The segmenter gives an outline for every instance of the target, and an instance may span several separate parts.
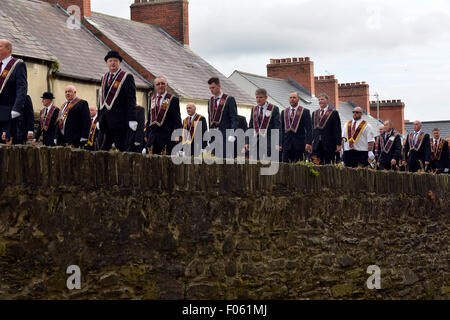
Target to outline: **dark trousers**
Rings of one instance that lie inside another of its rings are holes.
[[[6,142],[9,142],[11,137],[11,135],[12,121],[4,121],[0,122],[0,135],[3,135],[4,132],[6,135]]]
[[[312,155],[313,159],[315,157],[319,160],[321,165],[325,165],[330,164],[335,161],[336,155],[336,150],[330,150],[332,151],[325,150],[322,141],[320,141],[318,146],[316,150],[315,150]]]
[[[103,150],[107,151],[111,149],[112,147],[113,142],[115,146],[119,151],[123,152],[127,151],[127,146],[128,128],[124,128],[126,129],[117,129],[109,130],[105,132],[102,132],[103,137],[102,140],[102,144],[100,149]]]
[[[152,154],[155,155],[161,155],[165,149],[166,151],[166,155],[170,156],[172,152],[172,150],[176,144],[176,142],[174,142],[170,141],[165,144],[159,144],[156,140],[152,146]]]
[[[365,167],[369,165],[368,160],[368,151],[349,150],[344,152],[344,163],[346,167],[350,167],[355,168],[361,166]]]
[[[413,173],[423,169],[425,169],[425,161],[414,156],[411,156],[408,161],[407,163],[408,165],[408,171]]]
[[[295,163],[306,160],[305,146],[304,144],[299,146],[301,148],[297,149],[283,149],[282,154],[282,158],[283,162],[287,163],[291,162]]]

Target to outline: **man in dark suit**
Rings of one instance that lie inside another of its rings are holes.
[[[150,152],[155,155],[165,154],[167,155],[171,155],[173,147],[177,144],[172,139],[172,133],[176,130],[182,128],[179,98],[167,92],[168,82],[164,77],[159,77],[155,79],[154,84],[156,92],[150,100],[150,105],[148,119],[147,130],[148,140],[146,152]]]
[[[34,112],[31,97],[27,94],[24,105],[23,114],[19,117],[13,122],[12,131],[13,145],[21,144],[26,144],[27,140],[33,139],[34,135]]]
[[[256,90],[255,95],[257,105],[253,107],[250,115],[249,128],[254,130],[254,137],[246,137],[247,143],[242,153],[249,151],[250,159],[259,160],[265,158],[271,159],[272,155],[271,144],[272,134],[271,130],[278,130],[279,135],[280,133],[281,125],[279,108],[267,102],[268,97],[266,89],[260,88]],[[280,139],[278,136],[275,152],[279,152],[281,148],[279,143]],[[250,142],[253,138],[255,142]]]
[[[400,163],[402,158],[402,143],[400,134],[393,128],[393,124],[392,120],[386,120],[383,127],[384,129],[384,133],[380,135],[379,142],[377,147],[378,161],[378,170],[392,170],[402,163]]]
[[[90,151],[95,151],[99,150],[98,135],[99,137],[98,122],[98,109],[94,106],[89,106],[90,116],[91,120],[90,129],[88,140],[84,145],[84,149]]]
[[[145,110],[144,108],[140,106],[136,106],[137,124],[138,122],[137,130],[135,131],[130,131],[129,151],[132,152],[137,153],[141,153],[143,149],[144,145],[144,139],[145,117]]]
[[[91,122],[89,107],[87,101],[78,98],[76,88],[70,85],[65,88],[65,96],[67,100],[61,108],[58,119],[58,127],[56,137],[56,144],[61,146],[66,145],[76,147],[84,146],[88,140]]]
[[[312,151],[312,124],[309,110],[299,105],[300,97],[298,92],[294,92],[289,95],[290,107],[282,111],[281,116],[281,127],[282,131],[281,136],[282,154],[283,162],[293,162],[295,163],[306,158],[306,152],[311,153]]]
[[[25,63],[21,60],[12,57],[12,45],[10,41],[6,40],[0,40],[0,132],[5,132],[5,139],[8,144],[12,144],[11,133],[12,128],[17,124],[13,123],[22,116],[27,93],[27,71]]]
[[[210,91],[213,95],[208,102],[208,110],[209,126],[210,130],[219,130],[222,135],[223,141],[222,140],[223,145],[222,156],[219,150],[215,150],[215,155],[221,156],[225,158],[227,154],[226,155],[227,142],[233,144],[231,148],[232,157],[235,158],[234,149],[235,147],[233,143],[237,140],[234,136],[227,136],[226,132],[228,129],[237,130],[238,126],[237,109],[235,98],[221,92],[221,84],[219,78],[214,77],[208,80],[208,83]],[[211,143],[215,141],[212,139]]]
[[[208,128],[206,118],[196,112],[196,106],[192,103],[187,103],[186,109],[188,116],[183,121],[183,130],[182,145],[190,145],[190,152],[189,156],[199,157],[204,149],[205,150],[207,146],[207,142],[203,138]]]
[[[450,168],[449,150],[449,146],[448,142],[444,139],[440,137],[440,128],[435,128],[432,133],[433,137],[430,142],[431,144],[431,156],[430,171],[437,173],[437,174],[448,173]]]
[[[341,122],[339,114],[335,108],[329,105],[329,97],[325,94],[321,94],[318,96],[320,108],[313,113],[312,118],[313,129],[312,158],[315,163],[324,165],[329,164],[333,161],[336,152],[340,153],[342,148],[341,129]]]
[[[102,150],[111,150],[113,143],[117,149],[121,151],[126,151],[129,147],[127,144],[127,139],[130,134],[130,130],[137,131],[136,110],[136,90],[134,76],[120,69],[120,65],[123,59],[117,51],[112,50],[106,55],[104,59],[107,64],[109,72],[104,75],[102,79],[100,103],[99,120],[99,128],[103,135]]]
[[[420,170],[427,170],[431,160],[431,153],[430,136],[420,129],[422,129],[422,123],[419,121],[414,121],[414,132],[410,133],[407,137],[404,151],[408,169],[409,172],[416,172]]]
[[[44,108],[41,110],[40,115],[39,122],[36,134],[32,144],[35,145],[37,141],[39,141],[41,134],[43,137],[43,144],[46,146],[56,146],[54,141],[56,136],[57,124],[58,119],[60,110],[53,103],[54,97],[53,93],[49,92],[45,92],[42,97],[42,101]]]

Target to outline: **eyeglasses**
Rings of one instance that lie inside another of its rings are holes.
[[[355,114],[359,114],[363,112],[355,111],[354,111],[351,113]]]
[[[155,86],[165,85],[167,83],[161,82],[163,83],[156,83]]]

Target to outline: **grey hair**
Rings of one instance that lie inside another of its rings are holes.
[[[300,99],[300,96],[299,92],[295,91],[293,92],[291,92],[290,95],[295,94],[296,94],[298,99]]]
[[[323,93],[322,93],[318,95],[318,98],[323,97],[327,98],[325,99],[329,101],[329,96],[327,94]]]
[[[267,90],[263,88],[259,88],[255,91],[255,95],[260,95],[267,96]]]

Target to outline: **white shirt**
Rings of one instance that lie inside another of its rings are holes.
[[[288,110],[289,110],[289,119],[291,118],[292,114],[293,111],[295,115],[295,112],[296,114],[298,107],[299,109],[299,105],[298,105],[294,107],[290,106]],[[294,108],[294,110],[291,109]]]
[[[369,123],[367,124],[362,133],[362,134],[358,140],[354,145],[353,149],[351,149],[348,142],[347,129],[347,125],[346,123],[342,132],[342,136],[346,138],[347,139],[344,144],[344,151],[354,150],[359,151],[369,151],[368,144],[370,142],[375,142],[374,135],[372,128]],[[364,119],[361,119],[356,121],[356,130],[360,124]],[[355,120],[353,120],[351,124],[352,128],[353,127]]]
[[[214,96],[215,102],[216,100],[216,105],[219,106],[221,98],[222,98],[223,94],[222,91],[219,96]]]
[[[259,106],[258,104],[258,118],[260,115],[260,111],[261,107],[263,107],[263,117],[264,117],[268,107],[268,102],[267,102],[262,106]]]
[[[162,100],[163,102],[167,94],[167,90],[166,93],[165,91],[163,95],[162,95],[157,94],[156,97],[156,105],[158,102],[158,97],[162,96],[161,97],[163,98],[161,98],[160,103],[162,103]]]
[[[0,74],[4,72],[3,71],[12,58],[12,56],[10,56],[2,60],[2,64]]]

